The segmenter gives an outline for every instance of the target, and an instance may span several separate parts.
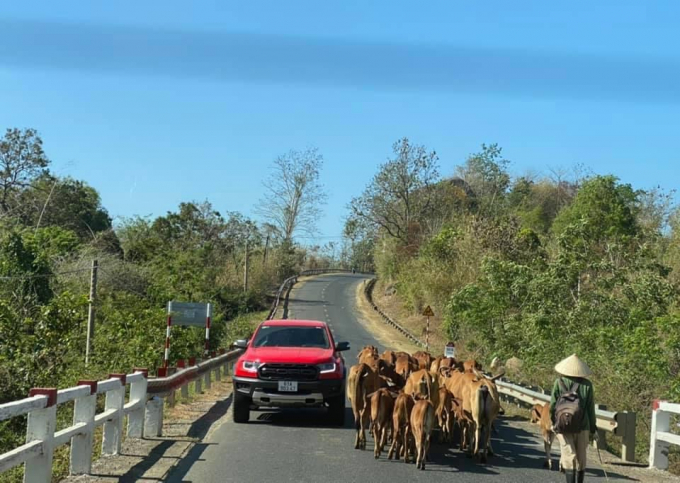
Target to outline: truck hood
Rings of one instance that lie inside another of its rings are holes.
[[[334,352],[333,348],[325,349],[316,348],[280,347],[262,347],[258,348],[249,348],[246,353],[242,356],[243,359],[265,363],[281,363],[304,364],[319,364],[328,362],[333,358]]]

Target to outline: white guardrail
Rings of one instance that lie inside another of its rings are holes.
[[[240,349],[217,356],[185,367],[184,361],[178,361],[178,368],[159,368],[158,372],[161,377],[149,379],[147,369],[136,369],[132,374],[110,374],[108,379],[101,381],[80,381],[76,387],[58,390],[54,388],[36,388],[31,390],[28,398],[0,405],[0,421],[27,415],[26,443],[0,456],[0,475],[12,468],[24,464],[24,483],[49,483],[52,478],[52,461],[55,448],[70,443],[70,474],[89,474],[91,470],[95,429],[103,425],[102,455],[114,455],[120,452],[124,431],[124,421],[127,416],[127,438],[157,437],[162,435],[163,413],[165,398],[170,405],[174,404],[176,391],[181,391],[182,398],[188,398],[188,383],[195,382],[197,392],[201,392],[203,383],[209,389],[213,375],[216,381],[229,373],[229,367],[240,354]],[[73,424],[63,430],[56,431],[57,406],[74,401]],[[105,395],[104,405],[101,412],[97,412],[97,395]],[[175,372],[168,377],[167,372]]]
[[[668,457],[670,445],[680,445],[680,434],[675,434],[670,432],[671,422],[671,415],[680,415],[680,404],[656,400],[653,405],[649,461],[649,467],[662,470],[667,470],[669,465]]]

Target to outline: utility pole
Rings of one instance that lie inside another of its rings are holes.
[[[245,245],[245,252],[244,273],[244,292],[247,292],[248,288],[248,281],[249,259],[249,242],[248,238],[246,238]]]
[[[266,267],[268,247],[270,236],[270,235],[271,234],[267,233],[264,251],[263,260],[263,267]]]
[[[87,332],[86,347],[85,364],[88,365],[91,354],[95,330],[95,309],[96,297],[97,279],[98,263],[97,259],[92,261],[90,290],[89,299],[88,315]]]

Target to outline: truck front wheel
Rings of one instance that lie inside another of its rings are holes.
[[[239,391],[234,391],[233,408],[232,414],[234,423],[246,423],[249,421],[250,405],[251,402],[249,397],[238,392]]]

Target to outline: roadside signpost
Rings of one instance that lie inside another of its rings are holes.
[[[205,337],[204,354],[206,357],[209,353],[209,336],[212,313],[212,305],[209,303],[195,303],[168,301],[166,339],[164,357],[164,367],[168,367],[169,363],[170,343],[171,325],[186,326],[205,327]]]
[[[429,351],[429,323],[430,317],[432,317],[435,315],[430,305],[427,305],[423,312],[423,316],[427,317],[426,318],[426,351]]]
[[[445,346],[444,355],[447,358],[455,358],[455,346],[454,342],[449,341]]]

